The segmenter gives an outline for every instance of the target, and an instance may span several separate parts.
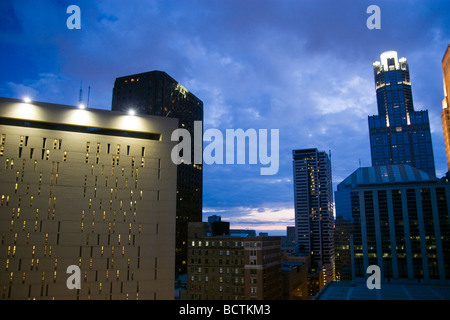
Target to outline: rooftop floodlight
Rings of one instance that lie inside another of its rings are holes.
[[[133,116],[136,115],[136,111],[133,109],[129,109],[128,112],[128,114]]]
[[[84,104],[82,103],[80,103],[79,106],[80,109],[85,109],[86,108]]]
[[[31,103],[31,99],[27,96],[23,98],[23,101],[26,103]]]

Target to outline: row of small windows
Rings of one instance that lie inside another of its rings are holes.
[[[224,283],[224,282],[228,283],[232,283],[233,282],[236,284],[240,284],[244,285],[245,283],[245,278],[243,277],[233,277],[233,279],[232,279],[229,277],[224,277],[226,278],[219,276],[221,277],[217,277],[217,279],[213,278],[212,281],[216,281],[220,283]],[[204,276],[203,279],[201,275],[195,276],[192,275],[190,278],[191,283],[192,282],[196,281],[200,282],[203,281],[207,283],[210,279],[209,280],[209,276]],[[255,283],[256,285],[256,280]]]
[[[50,149],[42,149],[41,154],[41,160],[50,160]],[[120,166],[120,155],[112,155],[111,166]],[[136,168],[137,163],[136,158],[132,155],[131,162],[131,166]],[[63,151],[63,157],[62,161],[67,163],[68,151]],[[19,146],[18,158],[23,158],[23,148]],[[29,158],[32,159],[34,158],[34,148],[30,148]],[[140,166],[145,168],[145,159],[143,156],[140,160]],[[85,161],[88,164],[90,161],[90,154],[86,152]],[[99,164],[100,160],[100,154],[96,154],[95,161],[96,164]],[[0,156],[3,156],[4,152],[4,148],[0,148]],[[9,163],[9,159],[8,158],[6,164],[6,170]],[[160,158],[158,166],[160,171]],[[12,158],[12,160],[12,166],[14,163]]]
[[[44,137],[42,140],[42,145],[41,158],[47,160],[49,159],[50,149],[47,149],[47,143],[48,139]],[[28,147],[29,136],[20,136],[19,143],[19,158],[21,158],[23,151],[23,147]],[[6,138],[6,134],[1,134],[0,156],[3,156],[5,149]],[[62,150],[62,139],[53,139],[53,150]],[[141,160],[142,164],[144,163],[144,159],[146,151],[146,149],[143,145],[140,150]],[[88,158],[91,151],[91,142],[86,142],[86,158]],[[96,146],[97,160],[97,164],[100,152],[101,154],[101,143],[97,142]],[[115,148],[115,153],[118,157],[121,153],[121,146],[119,143]],[[111,154],[112,150],[112,145],[108,142],[106,149],[106,154]],[[126,154],[128,157],[131,153],[131,146],[127,144],[126,149]],[[32,159],[34,155],[35,148],[30,148],[30,159]],[[64,161],[68,160],[67,159],[67,151],[64,151]],[[135,161],[135,157],[133,157],[133,162]],[[117,164],[119,160],[117,156]],[[115,158],[112,159],[115,161]]]
[[[229,241],[223,242],[225,241],[211,241],[211,242],[207,240],[203,242],[200,240],[198,241],[191,241],[191,246],[194,247],[203,247],[201,246],[209,247],[209,246],[213,247],[217,246],[221,247],[223,246],[230,247],[230,243]],[[236,241],[231,244],[235,247],[244,247],[244,244],[245,243]]]
[[[10,272],[9,277],[9,286],[4,285],[2,291],[2,298],[11,298],[11,289],[13,282],[16,286],[15,279],[19,278],[20,283],[25,284],[27,276],[27,272],[18,273]],[[44,284],[48,278],[55,283],[57,279],[57,272],[55,269],[54,271],[48,272],[43,271],[41,274],[41,285],[40,296],[48,296],[48,284]],[[110,294],[113,294],[113,289],[112,282],[109,281],[111,277],[107,269],[104,282],[110,283]],[[134,270],[127,269],[127,281],[134,281]],[[98,282],[98,271],[96,271],[95,277],[98,284],[98,293],[101,294],[103,290],[103,282]],[[124,280],[120,275],[120,270],[116,270],[115,275],[115,280],[118,281],[121,279]],[[93,283],[89,282],[87,285],[87,292],[89,296],[91,293],[91,288]],[[136,298],[140,297],[139,296],[139,281],[136,282]],[[84,274],[84,282],[88,282],[88,275],[86,271]],[[29,283],[28,298],[31,298],[31,285]],[[123,293],[124,285],[123,287],[123,280],[120,285],[120,293]],[[128,298],[129,294],[127,292],[126,297]],[[38,287],[38,285],[33,285],[34,287]],[[65,276],[65,273],[62,274]],[[79,295],[79,289],[78,292]]]
[[[9,286],[4,285],[2,289],[2,299],[11,298],[11,290],[13,286],[11,285],[12,281],[12,275],[10,276],[11,280]],[[40,297],[49,297],[49,285],[42,283],[40,286]],[[28,287],[28,299],[36,299],[36,291],[34,290],[35,295],[32,295],[32,286],[31,283]],[[108,299],[112,300],[113,293],[113,289],[112,283],[110,283],[109,298],[107,294],[104,299]],[[87,293],[88,294],[87,299],[90,300],[91,298],[91,283],[88,283],[87,288],[88,286]],[[136,299],[137,301],[139,298],[139,282],[137,282],[137,286]],[[102,295],[102,284],[100,281],[99,286],[98,293]],[[121,282],[120,293],[123,294],[123,282]],[[130,293],[127,292],[125,296],[127,300],[130,298]],[[79,298],[80,290],[78,290],[77,295],[77,299]],[[154,293],[154,299],[156,299],[156,293]],[[33,285],[33,287],[38,287],[38,285]],[[54,280],[56,277],[54,274]],[[51,298],[54,300],[54,297]],[[23,298],[25,297],[20,297]]]
[[[118,143],[115,150],[117,155],[120,155],[121,153],[121,145],[119,144]],[[86,151],[87,153],[91,152],[91,144],[92,143],[88,142],[86,144]],[[96,153],[100,153],[101,151],[101,143],[97,142],[96,147]],[[112,146],[108,142],[106,152],[107,150],[107,154],[110,154],[112,150]],[[131,151],[131,147],[132,146],[128,145],[126,147],[126,155],[129,156]],[[141,147],[141,156],[144,157],[145,157],[145,147]]]

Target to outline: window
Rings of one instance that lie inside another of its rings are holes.
[[[158,179],[161,179],[161,159],[158,159]]]

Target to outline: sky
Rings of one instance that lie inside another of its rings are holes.
[[[210,215],[219,215],[235,229],[252,229],[272,235],[284,235],[288,226],[294,226],[294,200],[292,174],[292,149],[314,148],[331,153],[333,188],[360,166],[371,166],[370,147],[367,116],[377,114],[373,64],[384,51],[393,50],[408,60],[411,76],[414,110],[428,110],[429,114],[437,177],[443,176],[447,170],[441,120],[443,85],[441,60],[450,41],[450,2],[446,0],[395,1],[359,0],[179,0],[143,1],[97,0],[1,0],[0,8],[0,97],[20,98],[27,95],[36,101],[72,105],[78,104],[80,87],[82,83],[85,101],[90,86],[89,107],[110,110],[115,77],[156,70],[165,71],[204,102],[204,130],[217,129],[224,133],[226,129],[279,129],[279,169],[276,175],[260,175],[261,164],[204,164],[203,207],[204,221]],[[72,14],[66,12],[69,5],[79,5],[82,29],[68,29],[66,21]],[[381,29],[369,29],[365,23],[372,14],[365,11],[371,4],[380,7]]]

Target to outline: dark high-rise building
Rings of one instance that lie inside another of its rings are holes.
[[[435,168],[431,137],[428,111],[414,111],[408,62],[405,58],[398,59],[396,51],[387,51],[380,55],[381,61],[373,63],[377,98],[378,114],[368,117],[372,162],[373,166],[400,164],[406,164],[424,171],[435,176]]]
[[[334,248],[333,233],[334,223],[333,200],[331,170],[331,162],[327,153],[319,151],[316,149],[293,150],[294,197],[295,205],[295,213],[296,241],[298,253],[311,255],[311,268],[310,273],[318,272],[323,279],[323,283],[334,280],[335,276],[334,271]]]
[[[203,121],[203,102],[163,71],[153,71],[116,78],[113,92],[112,109],[116,111],[132,111],[137,114],[154,115],[164,117],[178,118],[179,128],[187,129],[191,135],[192,159],[194,154],[194,121]],[[177,172],[176,232],[176,274],[186,274],[187,248],[187,222],[202,222],[202,164],[187,164],[183,163],[178,165]],[[197,140],[203,142],[202,138]]]

